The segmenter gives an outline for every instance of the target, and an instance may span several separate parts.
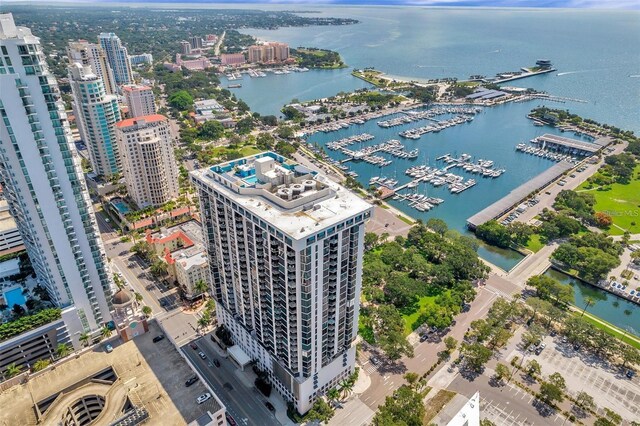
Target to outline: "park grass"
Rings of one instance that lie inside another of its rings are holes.
[[[240,153],[243,157],[253,155],[261,152],[263,151],[254,146],[243,146],[239,151]]]
[[[431,420],[436,417],[439,412],[455,397],[456,393],[452,391],[440,389],[437,394],[426,403],[425,408],[425,414],[423,420],[423,424],[430,424]]]
[[[435,302],[436,296],[424,296],[419,299],[417,305],[417,309],[413,312],[409,314],[403,314],[403,319],[405,324],[404,331],[404,335],[407,336],[413,331],[421,325],[418,321],[423,312],[426,307],[434,304]]]
[[[530,238],[526,246],[526,248],[530,250],[535,253],[539,251],[541,248],[545,246],[545,245],[540,239],[541,236],[538,234],[533,234]]]
[[[626,229],[632,234],[640,233],[640,179],[636,178],[640,171],[640,164],[634,170],[633,175],[634,177],[629,184],[620,184],[616,183],[601,189],[589,190],[588,193],[592,194],[596,200],[595,211],[609,212],[613,220],[613,224],[606,232],[612,235],[622,235]],[[588,190],[589,185],[586,181],[577,190]]]
[[[413,225],[414,223],[415,222],[408,218],[403,215],[398,214],[397,217],[404,222],[410,225]]]
[[[636,349],[640,349],[640,339],[629,337],[628,333],[625,332],[614,325],[598,317],[594,316],[587,311],[582,317],[583,320],[604,331],[622,341],[636,348]],[[573,315],[579,316],[582,314],[582,310],[580,308],[576,308]]]

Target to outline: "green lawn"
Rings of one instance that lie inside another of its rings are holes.
[[[419,299],[418,304],[418,309],[414,312],[408,315],[402,315],[405,323],[405,328],[404,332],[405,336],[408,335],[421,324],[416,323],[426,307],[435,303],[436,296],[426,296]]]
[[[245,146],[239,150],[242,156],[247,156],[259,153],[263,151],[264,150],[259,149],[254,146]]]
[[[610,212],[614,223],[607,232],[612,235],[622,235],[626,229],[632,234],[640,233],[640,180],[634,178],[628,185],[614,184],[608,187],[604,190],[591,190],[587,192],[595,196],[596,201],[595,210],[598,211]],[[635,178],[640,172],[640,165],[635,168],[633,175]],[[577,190],[585,190],[588,185],[585,181]]]
[[[617,327],[598,317],[598,321],[595,320],[593,315],[586,311],[585,314],[581,316],[582,319],[590,323],[594,326],[602,330],[624,342],[640,350],[640,343],[637,339],[629,337],[629,334],[621,330]],[[574,315],[578,316],[579,311],[574,311]],[[608,327],[602,324],[603,323],[608,324]]]
[[[527,248],[533,252],[538,252],[545,245],[541,242],[539,234],[533,234],[530,238],[526,246],[526,248]]]

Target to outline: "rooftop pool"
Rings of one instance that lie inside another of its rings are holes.
[[[11,308],[16,304],[21,305],[25,305],[26,301],[25,297],[22,293],[22,290],[19,286],[10,290],[4,292],[4,297],[7,305]]]

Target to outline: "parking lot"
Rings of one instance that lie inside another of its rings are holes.
[[[640,416],[640,378],[636,377],[630,379],[625,376],[624,371],[617,366],[609,364],[584,351],[577,351],[568,343],[562,343],[559,337],[554,338],[548,337],[544,341],[547,346],[539,355],[529,354],[527,359],[535,359],[541,364],[543,376],[547,376],[559,371],[565,379],[568,391],[574,395],[581,391],[585,391],[594,397],[600,413],[604,413],[602,408],[607,407],[619,413],[625,420],[637,420]]]

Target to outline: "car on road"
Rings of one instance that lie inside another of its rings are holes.
[[[107,343],[108,344],[105,344],[104,348],[107,353],[109,353],[113,352],[113,348],[111,344]]]
[[[379,365],[380,363],[379,359],[377,357],[373,356],[370,357],[370,362],[375,366]]]
[[[210,399],[211,398],[211,394],[210,393],[206,393],[201,395],[197,398],[197,403],[200,404],[201,404]]]
[[[192,385],[200,379],[196,376],[194,376],[190,378],[185,382],[185,386],[188,387]]]
[[[213,363],[216,367],[220,367],[220,361],[219,363],[218,359],[214,359],[213,362]]]
[[[275,411],[275,407],[269,402],[267,402],[269,401],[265,402],[265,405],[269,411],[275,412],[273,411]]]
[[[235,420],[230,414],[226,413],[226,419],[229,426],[237,426],[237,422]]]
[[[198,354],[201,359],[203,359],[203,360],[207,358],[205,354],[204,354],[201,350]]]
[[[165,337],[165,336],[161,334],[159,335],[154,337],[153,339],[153,343],[156,343],[162,341]]]
[[[198,347],[195,343],[191,343],[189,346],[194,350],[197,350],[198,348]]]

